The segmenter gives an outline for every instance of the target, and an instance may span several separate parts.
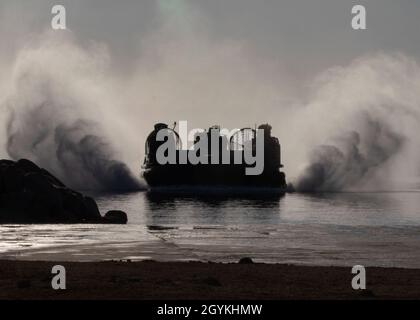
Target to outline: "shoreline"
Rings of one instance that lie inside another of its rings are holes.
[[[253,263],[248,264],[234,263],[172,262],[143,261],[139,262],[123,261],[88,262],[64,262],[9,260],[0,260],[0,300],[90,300],[94,299],[105,300],[235,300],[317,300],[330,299],[337,300],[360,299],[420,299],[420,269],[366,267],[367,289],[357,291],[352,289],[351,282],[353,275],[350,267],[335,267]],[[66,277],[67,289],[55,291],[51,287],[51,270],[54,265],[63,265],[66,269]]]

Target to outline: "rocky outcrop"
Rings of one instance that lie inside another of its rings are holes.
[[[238,263],[241,264],[252,264],[254,263],[252,259],[249,257],[244,257],[240,259]]]
[[[95,200],[80,193],[67,188],[61,181],[44,169],[40,168],[33,162],[23,159],[16,162],[8,160],[0,160],[0,223],[127,223],[127,217],[125,213],[121,211],[115,211],[118,213],[111,213],[102,217],[99,211]]]
[[[105,222],[115,224],[126,224],[127,222],[127,216],[125,212],[118,210],[111,210],[106,213],[103,218]]]

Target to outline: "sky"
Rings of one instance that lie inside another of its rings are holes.
[[[250,126],[270,121],[284,148],[283,159],[290,175],[298,175],[309,158],[306,154],[311,146],[326,143],[346,128],[355,130],[362,134],[366,131],[350,120],[370,111],[370,105],[398,105],[397,113],[406,109],[417,113],[417,96],[412,94],[418,84],[417,63],[420,59],[419,20],[420,2],[415,0],[210,0],[60,0],[1,0],[0,5],[0,102],[2,107],[0,118],[6,131],[10,109],[21,109],[22,114],[34,107],[29,101],[47,101],[57,106],[54,112],[70,114],[96,121],[102,125],[102,132],[132,170],[138,170],[143,151],[143,143],[154,122],[190,121],[192,127],[209,127],[216,124],[230,128]],[[67,31],[51,31],[51,7],[56,4],[64,5],[67,11]],[[356,31],[351,28],[351,8],[357,4],[365,5],[367,12],[367,30]],[[373,117],[394,125],[381,111]],[[2,156],[7,157],[7,149],[0,149]],[[399,122],[407,121],[402,114]],[[397,131],[403,136],[409,133]]]
[[[332,64],[342,64],[362,54],[379,50],[401,50],[410,55],[418,57],[420,53],[420,43],[418,39],[420,3],[414,0],[393,1],[389,0],[265,0],[259,1],[247,0],[123,0],[118,2],[110,0],[81,0],[61,1],[39,0],[33,1],[17,0],[2,0],[0,4],[0,33],[2,38],[7,40],[8,46],[2,46],[1,52],[10,54],[31,34],[41,33],[50,23],[50,9],[55,4],[62,4],[66,7],[68,26],[82,42],[95,41],[106,43],[112,54],[115,64],[127,70],[142,52],[143,38],[159,29],[164,21],[163,11],[181,20],[189,20],[192,11],[197,15],[193,28],[203,29],[212,41],[217,42],[230,40],[239,42],[261,59],[273,61],[280,60],[287,66],[290,73],[304,76],[313,74]],[[356,32],[351,29],[351,7],[356,4],[364,4],[367,9],[367,31]]]

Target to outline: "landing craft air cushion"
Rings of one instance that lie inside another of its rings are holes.
[[[280,144],[277,138],[271,135],[271,126],[267,124],[260,125],[258,129],[244,128],[236,131],[225,145],[223,141],[226,137],[220,134],[220,127],[216,126],[211,127],[207,132],[196,137],[193,147],[189,149],[182,149],[178,132],[163,123],[157,123],[145,142],[145,157],[141,174],[149,186],[151,191],[187,191],[194,193],[204,191],[217,191],[237,193],[247,192],[256,193],[285,193],[287,185],[284,172],[280,170],[283,166],[281,162],[281,151]],[[250,166],[249,161],[238,161],[238,159],[246,160],[250,158],[249,154],[253,154],[255,161],[254,169],[258,167],[257,146],[259,140],[263,146],[261,170],[255,170],[259,174],[249,174]],[[163,161],[158,158],[162,153],[163,144],[174,145],[174,154],[173,161]],[[196,148],[205,138],[206,154]],[[198,156],[203,161],[190,161]],[[159,132],[164,132],[165,139],[160,138]],[[211,141],[216,134],[217,144]],[[216,151],[215,145],[219,147]]]

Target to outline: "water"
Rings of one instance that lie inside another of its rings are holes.
[[[73,260],[82,261],[120,259],[141,260],[145,259],[185,261],[190,260],[231,262],[248,255],[258,262],[318,265],[341,265],[390,266],[420,268],[420,192],[300,194],[288,194],[282,197],[248,199],[215,197],[171,197],[153,196],[147,193],[135,193],[119,195],[95,195],[102,213],[114,208],[126,211],[129,216],[129,225],[0,225],[0,258],[42,260]]]

